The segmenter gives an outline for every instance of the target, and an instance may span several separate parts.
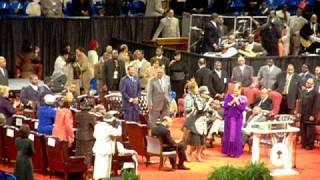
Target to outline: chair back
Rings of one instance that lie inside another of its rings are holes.
[[[118,92],[114,92],[105,96],[105,103],[106,111],[115,110],[121,112],[122,112],[122,97],[120,93]]]
[[[157,155],[161,155],[162,151],[162,144],[159,138],[156,137],[146,136],[147,144],[147,153],[150,154]]]
[[[7,157],[10,163],[10,161],[15,161],[16,159],[17,150],[16,149],[15,141],[18,136],[18,128],[12,126],[8,126],[6,129],[5,143],[6,145],[7,151],[6,149],[7,155]]]
[[[269,97],[271,98],[272,102],[272,113],[275,115],[277,115],[279,112],[282,99],[282,95],[278,92],[276,91],[272,91],[270,92],[269,93]]]
[[[48,160],[48,165],[49,169],[60,171],[64,169],[65,169],[65,156],[67,155],[68,151],[68,142],[66,141],[61,141],[57,138],[50,136],[49,137],[45,137],[46,147],[46,152]]]
[[[44,135],[38,133],[34,131],[31,131],[28,138],[33,141],[35,149],[35,152],[32,158],[33,166],[34,170],[39,170],[43,172],[45,172],[47,167],[47,158],[45,148],[45,140]]]
[[[135,122],[126,122],[127,128],[127,133],[129,141],[129,147],[134,150],[140,155],[145,156],[147,155],[146,148],[147,144],[146,143],[146,138],[145,138],[148,134],[148,129],[146,125],[142,125]]]
[[[12,125],[18,127],[22,126],[24,124],[28,124],[30,128],[30,123],[28,122],[32,119],[30,118],[29,118],[23,115],[13,115],[13,118]]]

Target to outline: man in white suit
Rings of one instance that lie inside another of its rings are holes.
[[[157,71],[157,75],[149,80],[148,86],[147,99],[148,106],[149,110],[149,118],[148,123],[150,128],[152,128],[156,126],[156,121],[157,123],[158,119],[162,120],[163,117],[168,116],[169,116],[170,112],[169,113],[170,107],[170,96],[169,94],[171,90],[170,84],[170,80],[169,76],[165,75],[164,69],[161,66]]]
[[[165,11],[162,7],[162,0],[146,0],[146,9],[145,16],[161,16],[163,15]]]
[[[159,37],[160,33],[162,36],[162,38],[175,37],[180,37],[179,19],[178,21],[178,19],[174,17],[174,11],[171,9],[167,11],[167,16],[161,19],[160,22],[160,23],[152,39],[154,40]]]
[[[265,65],[261,67],[260,68],[257,75],[257,80],[256,84],[262,83],[262,88],[271,89],[272,89],[273,85],[274,84],[276,80],[278,75],[282,72],[280,68],[275,65],[274,64],[274,60],[272,59],[268,59],[267,61],[267,65]]]
[[[102,122],[97,123],[94,128],[94,137],[96,141],[95,142],[93,149],[93,151],[95,154],[94,170],[93,177],[95,179],[106,179],[110,178],[112,162],[112,156],[115,152],[115,137],[121,136],[122,132],[122,129],[120,124],[117,128],[115,128],[109,124],[113,122],[114,118],[112,117],[107,117],[109,118],[104,118]]]

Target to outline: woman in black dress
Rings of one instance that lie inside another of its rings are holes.
[[[174,57],[174,58],[169,64],[169,73],[171,84],[172,91],[175,91],[176,93],[176,100],[178,103],[178,99],[183,97],[184,90],[184,86],[188,77],[188,73],[187,64],[182,60],[181,59],[181,53],[180,51],[176,51]]]
[[[17,154],[15,168],[14,173],[18,180],[32,180],[34,179],[33,174],[32,157],[34,153],[34,147],[33,143],[34,142],[29,139],[28,138],[30,131],[30,129],[28,125],[23,125],[19,130],[20,138],[16,139],[16,143]]]

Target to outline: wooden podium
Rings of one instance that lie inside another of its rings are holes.
[[[158,38],[154,40],[146,42],[148,44],[150,44],[156,46],[163,46],[169,48],[178,50],[182,50],[187,51],[188,49],[188,38],[186,37],[172,37],[170,38]]]

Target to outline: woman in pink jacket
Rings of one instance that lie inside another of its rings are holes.
[[[70,96],[67,94],[63,99],[62,105],[60,107],[57,111],[56,114],[55,121],[53,129],[52,136],[59,138],[61,140],[68,141],[70,147],[74,141],[73,122],[73,117],[72,113],[70,109],[70,104],[72,101],[72,96]]]

